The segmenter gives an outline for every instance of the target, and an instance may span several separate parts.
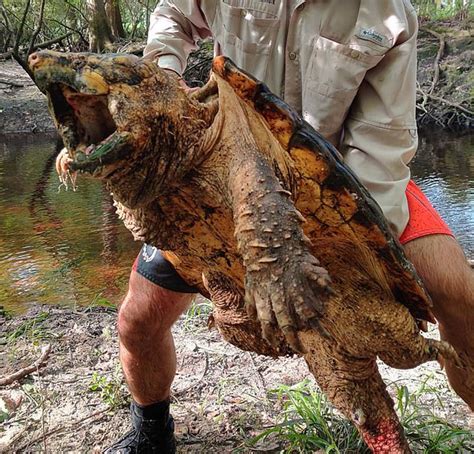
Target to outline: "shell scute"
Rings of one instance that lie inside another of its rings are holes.
[[[404,254],[402,247],[394,236],[379,206],[355,175],[344,163],[340,153],[281,99],[270,91],[267,86],[239,68],[227,57],[218,57],[214,60],[213,71],[229,83],[240,98],[251,105],[264,119],[270,131],[292,158],[301,177],[309,181],[300,185],[300,189],[319,187],[313,202],[306,196],[296,197],[297,207],[302,211],[304,216],[311,216],[320,225],[312,231],[318,235],[323,235],[326,230],[335,236],[350,236],[351,240],[367,244],[377,255],[386,275],[390,277],[390,289],[398,301],[407,307],[415,318],[434,321],[430,310],[431,301],[413,267]]]

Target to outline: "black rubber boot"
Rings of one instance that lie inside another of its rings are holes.
[[[133,402],[131,405],[132,430],[126,434],[113,445],[104,451],[104,454],[175,454],[176,450],[176,444],[174,434],[174,422],[172,417],[169,412],[169,400],[146,406],[141,406]]]

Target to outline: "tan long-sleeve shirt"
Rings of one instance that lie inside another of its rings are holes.
[[[396,233],[400,236],[409,220],[405,189],[410,177],[408,164],[414,155],[417,145],[415,114],[416,72],[416,44],[417,22],[415,11],[408,0],[163,0],[152,15],[145,58],[158,58],[160,66],[182,73],[190,50],[196,49],[196,41],[209,36],[214,36],[217,52],[231,57],[236,64],[264,82],[294,108],[317,130],[337,146],[347,163],[378,202]]]

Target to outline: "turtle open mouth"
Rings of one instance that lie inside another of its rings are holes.
[[[123,147],[117,147],[117,141],[119,137],[115,134],[117,130],[117,126],[108,108],[108,96],[104,94],[84,94],[63,83],[54,83],[47,88],[51,112],[56,120],[57,126],[63,138],[64,144],[67,150],[68,164],[68,170],[96,174],[106,166],[119,158],[115,152],[119,150],[123,151]]]

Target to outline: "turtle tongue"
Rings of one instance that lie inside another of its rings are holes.
[[[96,146],[93,144],[90,145],[83,151],[85,155],[89,155],[95,150]]]

